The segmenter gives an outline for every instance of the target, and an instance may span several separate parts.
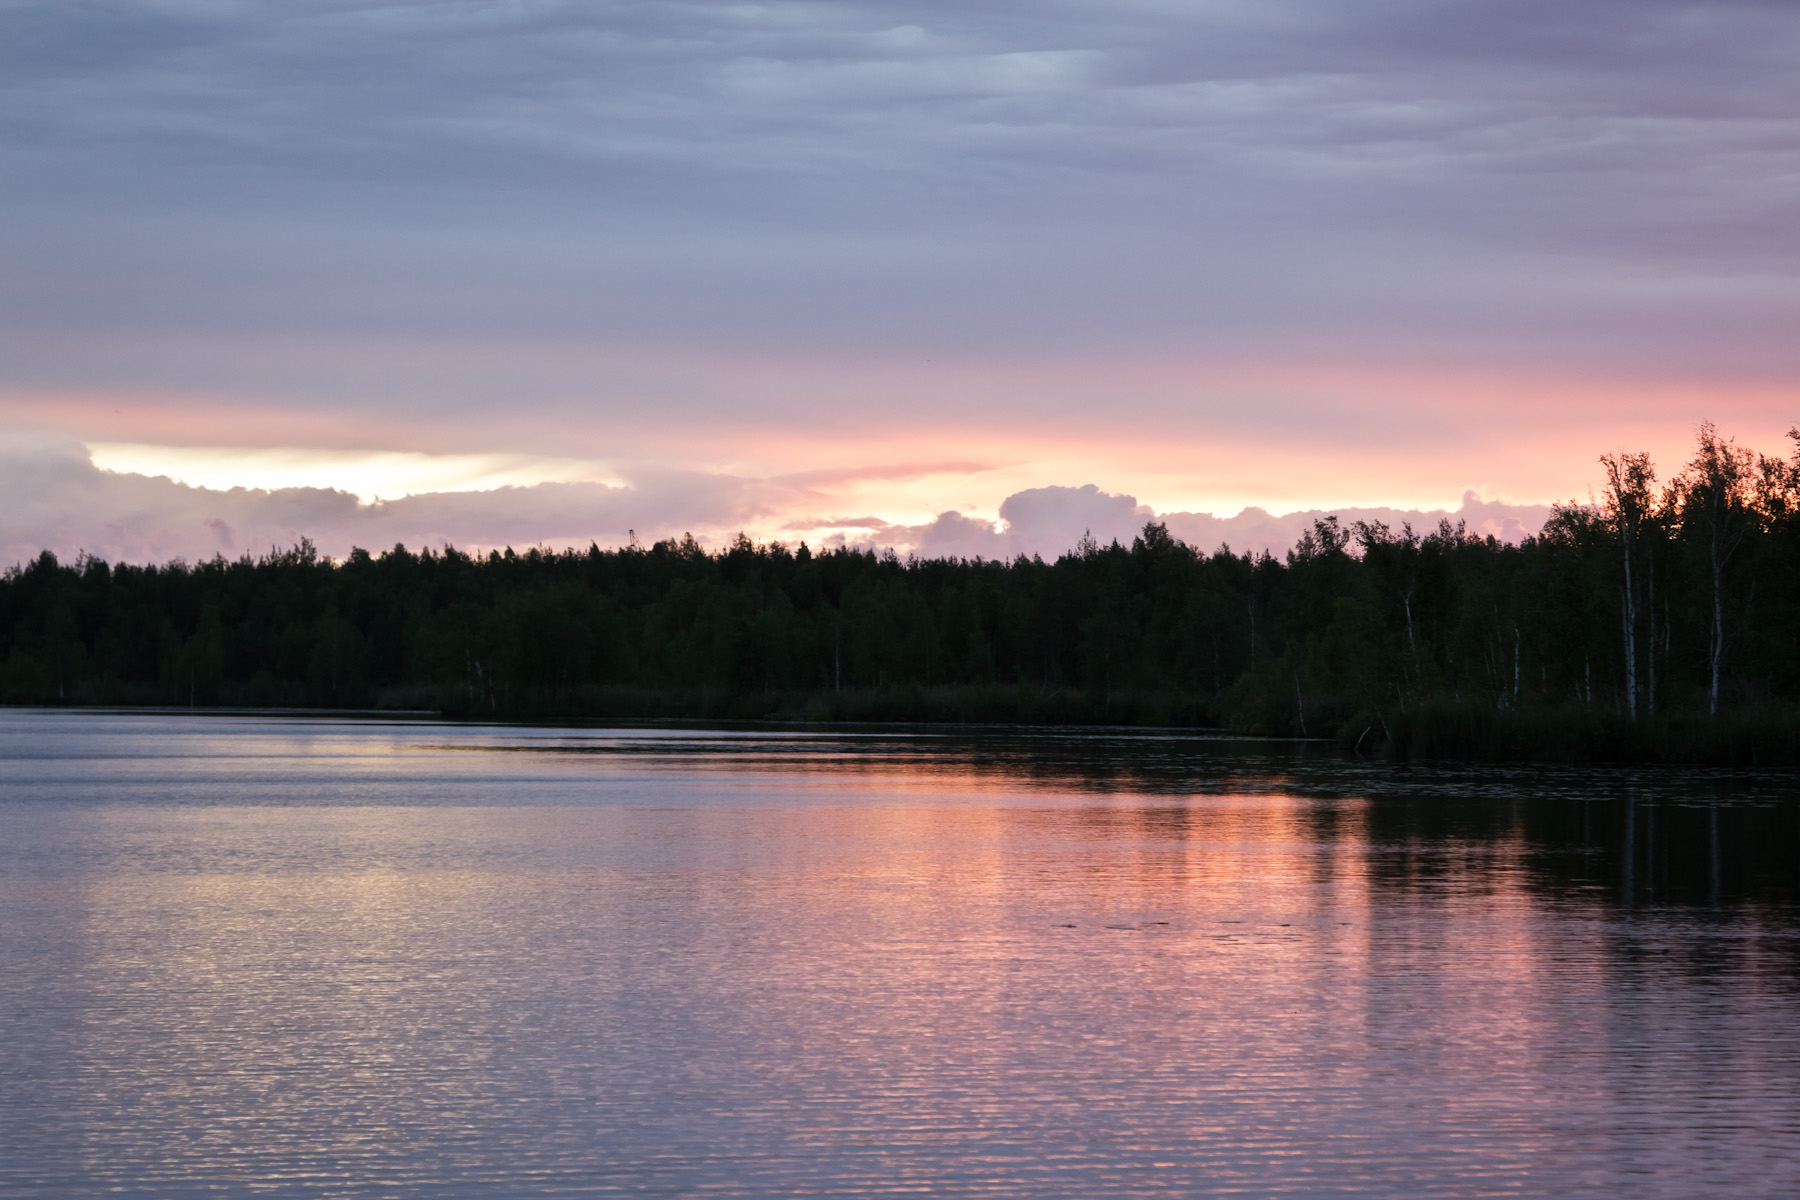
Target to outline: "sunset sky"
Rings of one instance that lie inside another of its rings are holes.
[[[1085,528],[1112,537],[1161,514],[1188,537],[1281,540],[1249,517],[1230,527],[1197,516],[1377,506],[1530,523],[1545,501],[1586,495],[1601,451],[1646,448],[1672,474],[1704,418],[1762,451],[1787,455],[1800,402],[1800,11],[1780,5],[1426,0],[798,4],[21,2],[0,10],[0,562],[51,549],[139,560],[257,552],[305,533],[336,554],[352,544],[611,544],[681,533],[868,542],[939,553],[1057,552]]]

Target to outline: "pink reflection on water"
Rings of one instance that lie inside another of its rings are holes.
[[[741,758],[717,735],[577,734],[435,729],[436,749],[406,728],[154,730],[163,758],[117,754],[142,732],[116,722],[33,734],[62,757],[15,755],[7,817],[9,853],[0,881],[0,1061],[17,1085],[0,1105],[0,1181],[47,1190],[199,1191],[257,1179],[299,1190],[411,1195],[582,1192],[785,1194],[1181,1195],[1231,1189],[1267,1193],[1771,1193],[1792,1184],[1800,1139],[1800,1066],[1791,913],[1620,906],[1606,894],[1546,879],[1529,807],[1443,796],[1408,807],[1358,793],[1306,795],[1274,759],[1186,757],[1148,741],[1016,749],[745,738]]]

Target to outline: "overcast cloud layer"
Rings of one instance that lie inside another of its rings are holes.
[[[1041,468],[1039,487],[1096,479],[1171,504],[1459,495],[1473,485],[1540,500],[1581,491],[1600,450],[1645,445],[1667,462],[1702,417],[1764,444],[1800,417],[1799,10],[1783,5],[1463,0],[775,4],[54,2],[0,3],[0,429],[90,441],[603,456],[621,479],[753,479],[922,458]],[[759,498],[770,529],[796,514]],[[991,515],[1008,489],[966,498]],[[646,484],[633,501],[678,502]]]

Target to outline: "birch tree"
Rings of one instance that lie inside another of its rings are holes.
[[[1655,515],[1654,468],[1647,453],[1630,453],[1603,454],[1599,460],[1606,472],[1605,491],[1602,500],[1603,517],[1618,543],[1622,557],[1621,613],[1627,711],[1634,720],[1637,716],[1639,691],[1637,647],[1639,620],[1639,582],[1635,569],[1643,526]]]
[[[1727,646],[1724,612],[1725,577],[1732,558],[1749,530],[1752,514],[1752,491],[1756,478],[1757,459],[1753,452],[1728,438],[1721,438],[1710,421],[1700,424],[1696,453],[1676,483],[1685,521],[1699,541],[1706,557],[1710,585],[1711,617],[1708,650],[1708,714],[1717,714],[1720,676]]]

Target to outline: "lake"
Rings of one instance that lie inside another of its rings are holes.
[[[638,1196],[1791,1195],[1800,1190],[1800,796],[1794,776],[1588,768],[1395,768],[1305,747],[1114,731],[544,729],[311,716],[0,711],[0,1192],[8,1196]]]

